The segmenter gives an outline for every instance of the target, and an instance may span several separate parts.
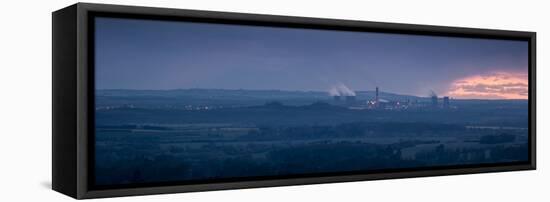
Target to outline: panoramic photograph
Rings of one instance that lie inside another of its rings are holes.
[[[529,161],[528,60],[529,54],[527,41],[328,30],[241,25],[97,17],[95,22],[95,103],[94,182],[99,186],[178,182],[196,183],[220,180],[253,179],[315,175],[440,168],[525,162]]]

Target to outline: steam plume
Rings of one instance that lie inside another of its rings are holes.
[[[331,96],[356,96],[356,93],[345,85],[341,83],[337,84],[332,86],[331,87],[328,92]]]

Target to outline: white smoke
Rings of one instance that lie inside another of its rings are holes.
[[[331,87],[328,92],[330,96],[356,96],[356,93],[345,85],[341,83],[337,84],[332,86]]]
[[[340,95],[339,91],[335,88],[331,87],[328,92],[330,96],[340,96]]]

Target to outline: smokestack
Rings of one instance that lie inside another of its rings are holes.
[[[376,95],[375,100],[377,104],[379,101],[379,88],[377,85],[376,90]]]
[[[431,102],[432,107],[438,107],[438,98],[436,93],[432,90],[431,92],[430,90]]]
[[[448,96],[445,96],[443,99],[443,107],[446,108],[450,108],[450,100]]]

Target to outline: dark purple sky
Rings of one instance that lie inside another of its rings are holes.
[[[442,37],[300,29],[161,21],[106,18],[96,18],[96,89],[175,89],[198,88],[251,89],[313,90],[325,91],[335,85],[342,84],[354,90],[372,90],[379,85],[382,91],[424,96],[431,90],[444,95],[456,80],[496,72],[527,73],[528,59],[528,42],[497,40]]]

